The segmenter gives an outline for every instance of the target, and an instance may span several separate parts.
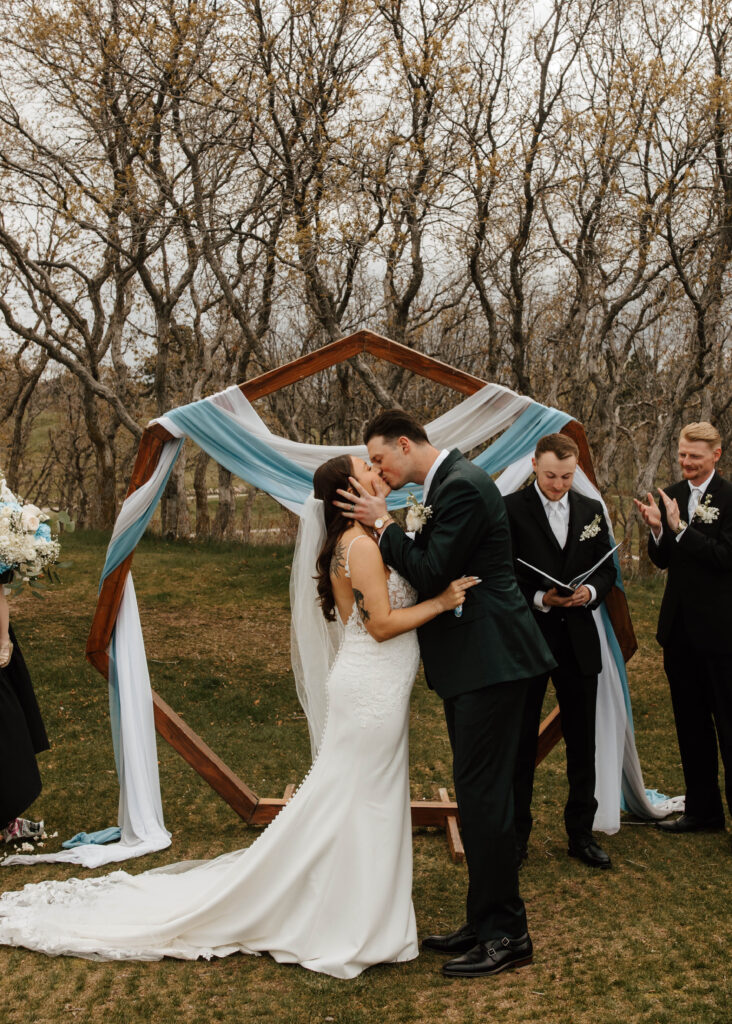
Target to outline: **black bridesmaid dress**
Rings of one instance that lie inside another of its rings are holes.
[[[36,760],[36,754],[49,748],[49,742],[24,658],[11,624],[10,638],[14,646],[9,664],[0,670],[0,830],[20,815],[31,805],[41,792],[42,784]],[[0,575],[0,584],[8,578]]]

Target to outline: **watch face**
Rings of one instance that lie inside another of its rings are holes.
[[[383,527],[384,523],[384,519],[380,517],[375,520],[374,524],[377,529],[381,529]]]

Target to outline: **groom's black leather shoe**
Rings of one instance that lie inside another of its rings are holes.
[[[471,924],[465,924],[453,933],[446,935],[433,935],[425,937],[422,941],[422,948],[429,950],[452,954],[465,952],[473,948],[479,940]]]
[[[725,827],[724,819],[716,817],[712,818],[701,818],[691,815],[684,814],[675,820],[664,820],[656,822],[656,827],[667,833],[678,834],[699,831],[722,831]]]
[[[607,869],[611,868],[611,860],[608,854],[592,839],[569,837],[568,855],[572,857],[576,857],[589,866],[603,869]]]
[[[530,964],[533,958],[533,947],[530,935],[526,933],[518,939],[505,938],[488,943],[479,943],[461,956],[449,961],[443,965],[442,974],[451,977],[477,977],[496,974],[508,969],[517,968]]]

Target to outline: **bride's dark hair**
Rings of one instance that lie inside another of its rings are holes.
[[[351,520],[344,517],[340,509],[333,505],[333,501],[339,499],[338,488],[348,490],[350,486],[349,477],[353,475],[353,465],[350,455],[339,455],[322,464],[315,472],[313,478],[314,496],[323,501],[324,520],[326,529],[326,540],[316,561],[317,575],[317,590],[323,614],[328,621],[335,621],[335,603],[330,576],[330,568],[336,544],[343,532],[353,524]]]

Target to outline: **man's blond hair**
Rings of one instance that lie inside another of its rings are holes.
[[[721,448],[721,436],[718,430],[708,421],[691,422],[684,426],[680,432],[679,441],[683,439],[689,442],[706,442],[714,449]]]

